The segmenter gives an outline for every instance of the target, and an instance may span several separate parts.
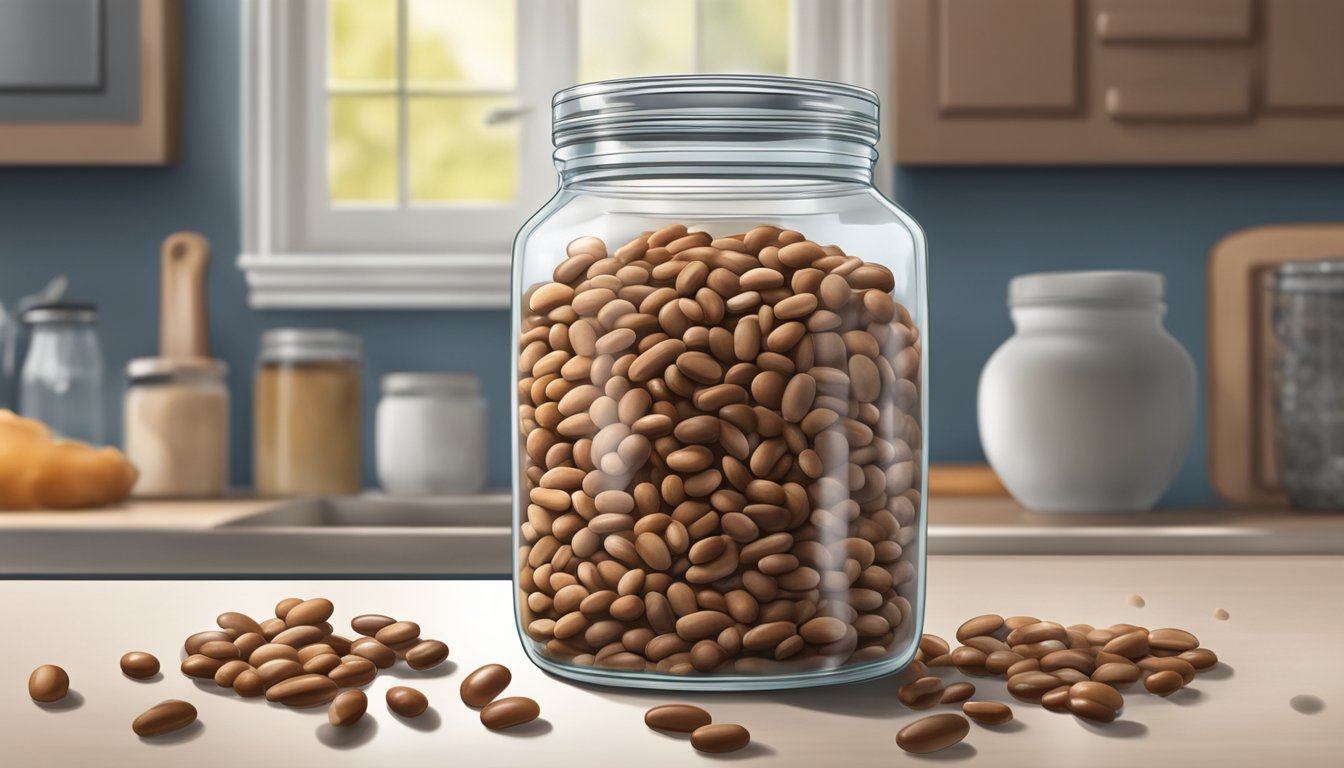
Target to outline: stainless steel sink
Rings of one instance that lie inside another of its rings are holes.
[[[281,502],[275,507],[224,524],[221,528],[282,527],[313,528],[408,528],[510,527],[511,500],[509,494],[494,494],[483,497],[457,498],[450,497],[418,499],[366,494],[353,497],[313,497]]]
[[[341,577],[378,575],[395,576],[507,576],[511,568],[511,497],[506,493],[457,498],[405,499],[372,494],[350,497],[320,497],[279,501],[273,507],[205,529],[166,529],[117,527],[13,530],[0,533],[0,574],[51,576],[99,574],[130,576],[210,575],[224,577],[295,576]]]

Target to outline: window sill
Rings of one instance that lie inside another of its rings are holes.
[[[249,291],[249,305],[255,309],[506,309],[510,303],[510,257],[506,254],[274,254],[243,253],[237,263],[245,273]]]

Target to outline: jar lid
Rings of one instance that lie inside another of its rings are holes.
[[[1162,301],[1165,291],[1165,278],[1157,272],[1116,270],[1118,271],[1068,271],[1037,273],[1018,276],[1009,281],[1009,306],[1023,306],[1067,302],[1076,302],[1092,304],[1127,305],[1146,304]]]
[[[219,359],[202,357],[182,358],[153,357],[131,359],[127,364],[126,375],[133,382],[155,378],[169,379],[179,377],[207,378],[221,381],[225,378],[228,368],[226,362]]]
[[[358,361],[362,353],[362,340],[358,336],[334,329],[277,328],[265,331],[261,337],[261,361],[278,362]]]
[[[27,324],[33,325],[54,324],[91,324],[97,321],[97,304],[90,302],[68,302],[64,301],[41,304],[29,308],[23,315],[22,320]]]
[[[1274,282],[1275,289],[1282,292],[1310,292],[1327,293],[1344,292],[1344,259],[1327,259],[1302,262],[1286,262],[1275,269]]]
[[[719,140],[758,141],[786,138],[814,138],[856,141],[875,147],[878,137],[878,98],[872,91],[848,84],[777,76],[747,75],[678,75],[620,79],[577,85],[558,92],[553,99],[553,137],[556,148],[576,143],[613,139],[665,139],[672,135],[691,133]]]
[[[454,373],[417,373],[401,372],[384,375],[381,380],[381,391],[384,396],[393,395],[450,395],[467,397],[479,394],[480,387],[478,378],[474,374]]]

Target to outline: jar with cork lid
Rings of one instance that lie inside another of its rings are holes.
[[[254,482],[256,493],[265,496],[352,494],[361,489],[361,340],[356,336],[333,329],[283,329],[268,330],[263,334],[255,381],[254,408]]]

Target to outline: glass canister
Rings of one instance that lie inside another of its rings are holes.
[[[259,495],[283,496],[357,493],[361,488],[361,340],[356,336],[332,329],[273,329],[263,333],[255,383],[254,409],[254,486]]]
[[[761,76],[676,76],[593,83],[559,92],[553,102],[553,132],[560,190],[521,230],[515,242],[513,276],[516,613],[521,640],[533,662],[560,676],[610,685],[691,690],[788,688],[857,681],[901,670],[915,655],[923,611],[927,289],[925,238],[915,222],[871,185],[878,129],[878,99],[869,91],[841,84]]]
[[[380,485],[386,493],[402,496],[423,496],[478,493],[484,490],[487,477],[487,403],[480,393],[480,383],[476,375],[457,373],[393,373],[382,376],[381,397],[376,410],[376,467]]]
[[[229,395],[226,383],[227,366],[224,361],[210,358],[176,358],[155,357],[132,359],[125,368],[128,384],[124,400],[123,443],[127,457],[139,470],[139,478],[132,492],[138,497],[210,497],[223,495],[227,489],[229,462]]]
[[[105,442],[103,358],[97,328],[97,306],[90,303],[61,302],[34,306],[23,315],[23,321],[33,329],[20,377],[19,407],[22,415],[42,421],[61,437],[99,445]]]
[[[1273,286],[1273,325],[1276,344],[1273,372],[1281,486],[1295,507],[1344,509],[1344,260],[1287,263],[1276,269]]]

